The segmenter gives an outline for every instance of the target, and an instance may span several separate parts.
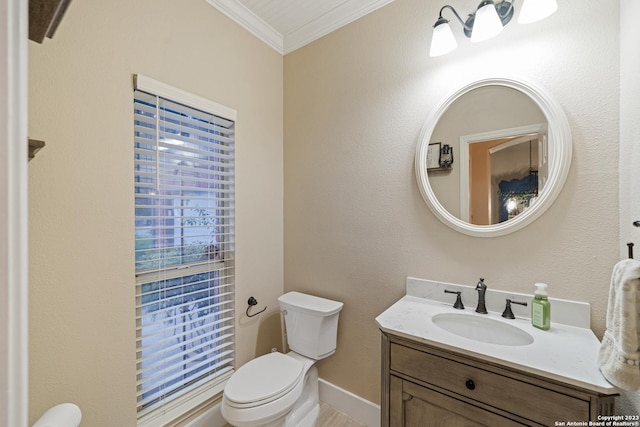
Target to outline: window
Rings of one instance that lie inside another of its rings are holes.
[[[187,410],[182,405],[194,406],[194,394],[205,400],[221,390],[224,382],[233,371],[234,353],[234,111],[142,76],[135,76],[134,105],[136,318],[137,342],[137,404],[139,423],[143,424],[152,418],[157,425],[159,417],[174,417]]]

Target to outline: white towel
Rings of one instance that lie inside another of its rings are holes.
[[[606,323],[606,329],[599,353],[599,362],[601,371],[609,382],[624,390],[640,390],[640,261],[632,259],[625,259],[615,265],[612,274],[609,295]]]

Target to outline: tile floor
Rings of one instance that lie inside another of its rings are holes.
[[[315,427],[367,427],[366,425],[359,422],[340,412],[323,402],[320,402],[320,414]]]

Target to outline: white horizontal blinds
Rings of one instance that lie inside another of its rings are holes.
[[[137,404],[139,417],[205,383],[222,379],[233,369],[234,355],[234,121],[140,90],[134,91],[135,219],[136,305],[137,315]]]

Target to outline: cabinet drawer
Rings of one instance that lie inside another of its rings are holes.
[[[503,375],[474,367],[465,363],[431,354],[393,343],[390,350],[390,366],[391,370],[491,406],[523,417],[532,421],[546,425],[554,425],[554,421],[569,420],[588,421],[590,402],[547,389]]]

